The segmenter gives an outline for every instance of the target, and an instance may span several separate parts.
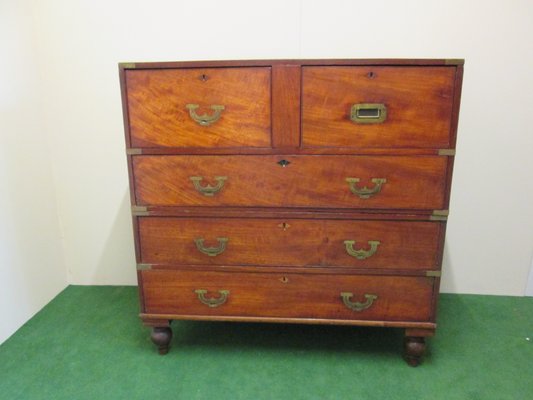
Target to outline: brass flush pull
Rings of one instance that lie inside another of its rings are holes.
[[[362,199],[367,199],[376,194],[380,192],[383,184],[388,181],[384,178],[373,178],[371,181],[376,185],[370,189],[365,186],[361,188],[357,188],[356,185],[360,180],[359,178],[355,178],[347,177],[346,180],[352,193],[359,196]]]
[[[371,124],[382,123],[386,120],[387,116],[387,109],[384,104],[368,103],[361,103],[352,105],[350,113],[350,118],[352,122],[361,124]]]
[[[289,165],[290,163],[290,161],[284,160],[284,159],[279,161],[276,163],[283,167],[285,167]]]
[[[340,295],[343,301],[344,305],[348,308],[353,311],[359,312],[369,308],[378,297],[377,295],[371,294],[364,294],[366,301],[362,303],[360,302],[352,302],[351,299],[353,297],[353,293],[349,292],[341,292]]]
[[[223,304],[227,301],[230,291],[228,290],[219,290],[220,298],[210,298],[206,297],[207,291],[208,290],[198,289],[193,291],[196,293],[200,302],[212,308],[217,307]]]
[[[346,251],[349,255],[358,259],[358,260],[362,260],[366,259],[370,257],[376,253],[379,245],[380,245],[380,241],[367,241],[370,246],[370,250],[359,249],[359,250],[354,249],[355,241],[349,240],[344,241]]]
[[[196,109],[200,108],[198,104],[187,104],[186,107],[189,111],[190,117],[201,126],[208,126],[214,123],[220,119],[222,111],[226,108],[222,105],[211,105],[210,107],[214,114],[210,115],[204,114],[200,115],[196,114]]]
[[[219,176],[214,178],[217,183],[215,186],[207,185],[203,187],[199,184],[204,178],[199,176],[194,176],[189,178],[193,183],[196,190],[206,196],[212,196],[223,188],[224,184],[227,179],[227,176]]]
[[[204,254],[209,255],[207,256],[213,257],[219,255],[225,251],[229,238],[219,237],[217,240],[219,244],[217,247],[204,247],[204,238],[198,238],[194,239],[197,249]]]

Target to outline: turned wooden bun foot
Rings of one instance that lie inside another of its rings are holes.
[[[159,354],[163,355],[168,353],[169,349],[169,345],[172,338],[172,331],[170,327],[152,327],[151,338],[152,342],[157,346]]]
[[[405,337],[404,342],[404,357],[407,363],[411,366],[415,367],[419,365],[423,356],[425,352],[426,346],[424,337]]]

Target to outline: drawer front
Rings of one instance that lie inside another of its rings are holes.
[[[442,224],[434,222],[358,221],[291,219],[287,220],[243,218],[202,218],[140,217],[138,222],[142,262],[149,264],[227,265],[294,266],[341,266],[363,268],[430,269],[436,268],[440,234]]]
[[[419,277],[363,276],[287,273],[258,273],[175,270],[142,270],[144,313],[208,316],[212,315],[225,316],[280,317],[402,321],[428,321],[431,317],[431,310],[433,287],[433,278]]]
[[[304,146],[313,147],[321,146],[362,148],[369,147],[384,147],[447,148],[450,142],[450,124],[452,111],[455,74],[455,67],[383,67],[365,66],[363,67],[303,67],[302,110],[302,142]]]
[[[270,113],[271,93],[271,69],[266,66],[256,68],[208,68],[176,69],[132,70],[126,71],[126,85],[131,143],[132,147],[271,147]]]
[[[244,206],[379,209],[444,209],[447,157],[431,156],[401,157],[397,156],[286,156],[133,156],[133,170],[137,205],[182,206]]]

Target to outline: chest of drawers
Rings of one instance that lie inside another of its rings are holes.
[[[436,309],[455,146],[463,67],[463,60],[279,60],[147,63],[123,63],[119,66],[122,94],[142,322],[152,328],[152,339],[162,355],[168,351],[172,335],[170,322],[177,319],[339,324],[401,328],[405,330],[404,355],[410,365],[418,365],[425,349],[425,338],[434,334],[436,327]]]

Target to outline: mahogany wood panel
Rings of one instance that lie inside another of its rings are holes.
[[[284,317],[373,320],[406,321],[429,321],[431,313],[431,298],[433,291],[433,278],[417,277],[364,276],[338,275],[307,275],[303,273],[234,273],[180,270],[143,270],[143,288],[145,303],[144,314],[167,314],[229,316]],[[345,307],[340,292],[350,292],[354,295],[351,302],[365,302],[365,293],[378,296],[369,308],[358,312]],[[219,290],[228,290],[229,294],[225,303],[217,307],[209,307],[201,302],[194,290],[207,290],[206,298],[219,298]]]
[[[392,148],[411,147],[419,148],[438,147],[447,148],[450,143],[450,131],[456,67],[386,67],[367,66],[363,67],[302,67],[302,140],[304,146],[371,147],[388,147]],[[352,105],[361,103],[383,103],[387,109],[387,116],[384,122],[372,124],[353,123],[350,119],[350,110]]]
[[[136,202],[141,205],[222,206],[298,207],[386,209],[442,209],[444,205],[444,181],[446,174],[447,157],[421,156],[417,157],[341,156],[137,156],[133,157],[133,166],[136,183]],[[352,193],[346,181],[348,177],[360,178],[357,187],[367,186],[373,188],[372,178],[383,178],[387,180],[380,192],[367,199],[363,199]],[[203,176],[202,185],[215,185],[217,176],[227,177],[222,189],[213,196],[205,196],[196,190],[191,180],[192,176]],[[283,160],[290,163],[284,167],[278,165]]]
[[[301,80],[301,68],[296,65],[285,65],[281,66],[272,66],[272,85],[273,89],[272,104],[273,148],[297,148],[300,144],[300,102]]]
[[[187,218],[141,217],[139,223],[142,262],[150,264],[231,265],[310,266],[344,266],[362,268],[434,269],[437,265],[441,224],[433,222],[356,221],[271,219],[235,218]],[[369,249],[368,240],[380,240],[376,253],[369,257],[361,260],[349,255],[344,244],[344,240],[355,240],[355,249]],[[205,246],[217,247],[217,237],[223,237],[228,239],[225,251],[217,256],[209,256],[199,251],[195,244],[194,239],[201,238],[205,240]]]
[[[152,70],[127,70],[125,77],[131,141],[133,147],[239,147],[271,147],[271,68],[264,68],[207,68]],[[211,105],[221,105],[225,107],[219,120],[208,126],[202,126],[192,119],[186,106],[188,104],[198,104],[197,114],[212,114]]]

